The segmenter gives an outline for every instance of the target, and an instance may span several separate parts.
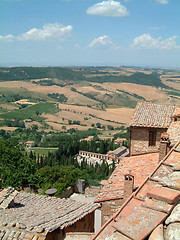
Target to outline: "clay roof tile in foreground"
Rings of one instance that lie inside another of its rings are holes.
[[[0,202],[1,200],[0,209],[0,239],[44,239],[48,232],[52,232],[54,230],[58,228],[62,229],[68,226],[73,224],[98,208],[99,206],[98,204],[86,203],[78,202],[74,200],[68,199],[63,199],[35,194],[33,194],[22,192],[19,193],[12,188],[8,188],[0,192]],[[11,207],[9,204],[11,198],[13,198],[14,205]],[[25,237],[30,233],[31,238]],[[11,234],[13,236],[17,235],[18,237],[11,238]],[[21,236],[24,234],[24,237]]]
[[[167,225],[170,218],[167,222],[167,218],[176,205],[176,211],[180,211],[180,207],[177,207],[180,196],[180,142],[178,142],[173,148],[158,165],[152,172],[149,176],[136,191],[136,192],[132,194],[122,206],[102,227],[95,235],[92,239],[101,240],[113,238],[119,240],[131,239],[136,240],[141,240],[146,239],[157,226],[162,223],[166,220]],[[176,216],[179,216],[180,212],[176,212]],[[176,222],[180,221],[174,218]]]
[[[131,119],[130,126],[145,127],[165,128],[168,128],[172,120],[172,116],[175,109],[175,106],[169,105],[160,104],[156,104],[145,102],[141,103],[138,103],[136,107],[135,111],[132,118]]]
[[[110,199],[123,198],[124,180],[124,175],[129,173],[129,170],[134,177],[134,184],[135,188],[137,188],[153,170],[157,165],[158,163],[158,153],[152,153],[150,154],[146,154],[137,156],[129,157],[124,158],[120,160],[120,162],[107,181],[103,181],[103,183],[104,187],[100,190],[100,192],[95,200],[95,202],[101,202]]]

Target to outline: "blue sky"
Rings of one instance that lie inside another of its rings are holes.
[[[108,65],[118,66],[123,65],[163,67],[180,67],[180,19],[179,15],[180,5],[180,0],[110,0],[106,1],[98,0],[0,0],[0,66],[28,65],[26,66],[49,66]]]

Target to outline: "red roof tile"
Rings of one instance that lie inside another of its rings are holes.
[[[95,201],[95,202],[99,202],[104,201],[108,199],[123,198],[124,180],[124,175],[129,173],[129,171],[132,173],[130,174],[134,176],[134,184],[135,188],[139,186],[158,164],[158,153],[150,153],[152,154],[148,154],[130,157],[124,158],[120,160],[120,162],[112,174],[107,181],[103,181],[104,186],[100,191]]]
[[[180,197],[180,170],[175,166],[179,166],[180,160],[180,141],[174,147],[157,166],[148,177],[137,190],[137,191],[130,196],[122,206],[102,227],[95,235],[92,239],[100,240],[107,239],[114,234],[116,230],[116,239],[123,239],[122,236],[127,237],[134,240],[142,240],[148,237],[151,233],[159,224],[164,222],[164,221],[172,211],[177,203]]]
[[[138,103],[136,107],[135,111],[130,123],[130,126],[147,127],[164,128],[168,128],[172,120],[172,116],[175,109],[175,106],[159,104],[156,104],[144,102],[145,103]]]

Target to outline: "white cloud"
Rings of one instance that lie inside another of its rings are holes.
[[[106,16],[117,17],[122,17],[130,15],[126,7],[124,6],[119,2],[118,2],[111,0],[107,0],[109,1],[105,1],[95,4],[87,9],[87,13],[89,14],[96,15]]]
[[[176,45],[176,36],[173,36],[164,40],[163,41],[161,37],[155,38],[153,38],[149,33],[145,33],[140,36],[136,37],[133,41],[132,47],[140,48],[153,49],[162,49],[167,50],[175,48],[179,48],[180,47]]]
[[[157,0],[155,1],[161,4],[168,4],[168,0]]]
[[[15,37],[16,36],[10,35],[4,36],[0,36],[0,40],[12,40],[14,39],[26,41],[24,40],[53,40],[64,41],[70,37],[71,37],[73,27],[71,25],[65,26],[59,23],[55,23],[53,24],[48,24],[44,25],[42,29],[38,29],[34,28],[23,34]]]
[[[38,29],[34,28],[23,34],[19,36],[18,37],[19,40],[58,40],[63,41],[70,37],[71,35],[72,30],[72,26],[68,25],[69,26],[63,26],[62,24],[56,23],[54,24],[48,24],[44,25],[42,29]]]
[[[111,38],[105,35],[104,36],[100,36],[100,37],[94,39],[94,40],[87,46],[91,48],[92,47],[97,47],[111,45],[112,43],[111,39],[109,39]]]
[[[0,40],[8,41],[12,41],[14,38],[14,36],[10,34],[9,35],[3,36],[0,35]]]

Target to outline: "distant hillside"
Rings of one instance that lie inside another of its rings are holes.
[[[74,71],[69,68],[55,67],[17,67],[7,68],[1,67],[0,70],[0,80],[3,81],[10,81],[25,80],[36,79],[49,78],[63,80],[68,80],[72,81],[79,80],[84,80],[84,78],[81,72]]]
[[[170,88],[166,85],[162,83],[161,79],[154,74],[146,74],[139,72],[138,72],[128,76],[124,75],[120,76],[115,76],[111,75],[107,76],[100,76],[90,77],[86,79],[87,81],[92,82],[96,82],[100,83],[109,82],[119,83],[123,82],[128,83],[133,83],[143,85],[158,87],[166,88],[168,89]]]
[[[11,81],[26,80],[26,81],[34,79],[45,79],[43,78],[52,79],[57,79],[63,81],[68,81],[73,82],[80,81],[95,82],[99,83],[110,82],[119,83],[123,82],[128,83],[132,83],[149,86],[159,87],[169,89],[170,87],[164,84],[158,76],[158,75],[154,73],[150,74],[146,74],[141,72],[136,72],[130,76],[124,75],[118,75],[120,76],[115,75],[110,71],[106,71],[106,70],[102,72],[102,67],[97,67],[95,71],[90,68],[80,69],[75,69],[68,67],[69,68],[57,67],[14,67],[10,68],[0,67],[0,81]],[[96,75],[97,76],[91,76]]]

